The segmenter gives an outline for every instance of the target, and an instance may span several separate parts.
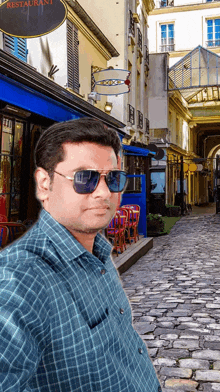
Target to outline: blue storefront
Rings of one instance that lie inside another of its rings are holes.
[[[128,164],[129,168],[129,173],[133,173],[128,175],[129,180],[127,189],[123,195],[121,205],[125,205],[130,204],[139,205],[141,209],[139,223],[138,228],[139,234],[143,234],[145,238],[147,235],[147,208],[148,198],[150,191],[149,177],[150,173],[149,168],[150,164],[150,160],[145,158],[151,157],[156,154],[146,148],[142,148],[123,144],[123,154],[126,158],[130,157],[131,159]]]
[[[65,121],[82,117],[93,117],[101,120],[108,126],[117,130],[121,139],[125,136],[123,129],[125,125],[119,121],[103,112],[82,99],[72,94],[41,74],[31,67],[10,54],[0,50],[0,115],[1,137],[1,151],[0,156],[1,160],[0,181],[0,214],[7,215],[8,220],[15,220],[36,219],[38,214],[39,206],[36,202],[33,178],[34,167],[33,160],[33,152],[37,141],[42,131],[55,122]]]

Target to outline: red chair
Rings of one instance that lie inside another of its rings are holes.
[[[121,216],[117,211],[114,217],[109,224],[109,225],[106,230],[106,236],[113,244],[113,251],[115,250],[118,257],[118,251],[119,249],[122,254],[126,247],[125,240],[126,216]]]
[[[139,240],[138,226],[140,214],[140,206],[135,204],[131,204],[133,205],[124,205],[120,207],[128,210],[129,217],[128,218],[128,238],[130,245],[133,239],[136,244],[137,239]]]
[[[4,215],[0,214],[0,223],[3,222],[7,222],[8,220],[6,215]]]
[[[0,226],[8,228],[9,233],[8,234],[8,241],[9,243],[15,240],[21,236],[26,231],[26,227],[22,223],[14,222],[0,222]]]
[[[0,224],[0,248],[2,248],[7,245],[8,241],[9,233],[9,229],[5,226],[1,226]]]

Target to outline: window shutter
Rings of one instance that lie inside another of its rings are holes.
[[[67,83],[68,87],[72,89],[78,93],[79,91],[79,61],[78,40],[78,30],[68,19],[67,21]]]
[[[18,38],[14,37],[4,34],[3,37],[4,46],[4,50],[12,54],[18,58],[26,62],[27,62],[27,54],[26,39],[22,38]]]

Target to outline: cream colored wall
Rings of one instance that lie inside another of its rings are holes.
[[[107,61],[85,36],[79,31],[78,39],[79,37],[79,71],[80,69],[79,78],[80,89],[79,91],[80,93],[87,101],[88,95],[91,91],[91,66],[97,66],[103,68],[107,68]],[[104,106],[106,101],[106,96],[100,96],[102,101],[97,101],[97,105],[96,103],[95,106],[103,110],[104,110]]]
[[[92,19],[115,47],[122,57],[124,56],[124,38],[125,22],[124,18],[125,12],[125,1],[101,0],[78,0],[78,1]]]
[[[79,93],[86,101],[88,99],[88,95],[91,91],[91,67],[92,65],[107,69],[107,58],[111,57],[107,50],[99,42],[89,30],[81,23],[79,18],[75,14],[76,21],[80,23],[81,30],[78,25],[79,55],[79,82],[80,86]],[[66,21],[60,27],[53,32],[41,38],[44,44],[48,41],[53,63],[60,69],[54,76],[54,81],[63,87],[67,87],[67,54]],[[27,39],[28,57],[28,62],[36,68],[40,72],[47,76],[49,69],[41,50],[40,42],[40,38]],[[106,102],[106,97],[101,95],[101,101],[96,101],[95,106],[104,111],[104,106]]]
[[[54,81],[63,87],[67,84],[67,68],[66,29],[66,22],[64,22],[59,28],[52,32],[46,35],[41,37],[44,46],[48,40],[48,43],[52,58],[52,63],[58,66],[59,70],[54,76]],[[41,50],[40,42],[40,38],[33,38],[27,39],[28,59],[28,63],[36,68],[38,72],[39,72],[47,76],[50,67],[45,60]]]

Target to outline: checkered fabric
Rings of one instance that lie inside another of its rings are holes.
[[[146,346],[132,327],[131,310],[116,270],[113,265],[110,256],[111,245],[100,234],[96,236],[93,255],[86,250],[67,230],[50,216],[46,211],[42,210],[39,220],[25,235],[1,252],[0,257],[0,392],[36,391],[45,392],[156,392],[161,390],[154,368],[148,356]]]

